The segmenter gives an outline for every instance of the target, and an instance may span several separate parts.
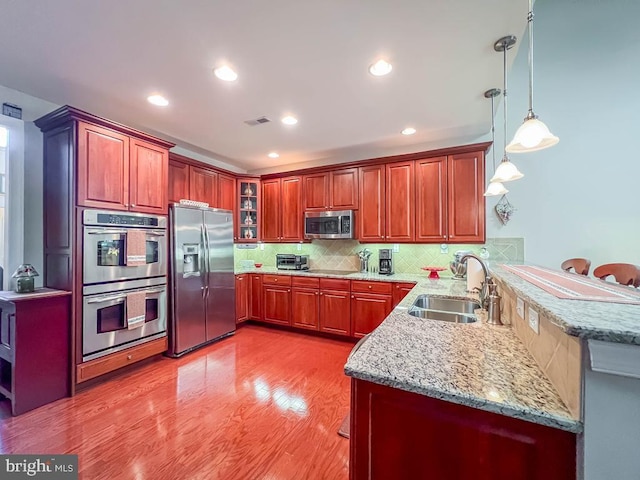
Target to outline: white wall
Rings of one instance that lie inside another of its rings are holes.
[[[640,14],[640,2],[629,0],[537,0],[535,4],[534,39],[534,110],[560,140],[557,146],[538,152],[510,156],[525,175],[524,179],[506,184],[510,191],[508,198],[517,209],[509,226],[501,227],[493,220],[488,221],[488,237],[525,237],[525,259],[530,262],[557,268],[564,259],[578,256],[590,258],[594,266],[602,263],[625,262],[640,264],[640,215],[637,191],[640,184],[640,154],[636,142],[640,131],[638,116],[640,103],[640,29],[637,25]],[[509,77],[509,141],[527,112],[527,42],[524,38]],[[495,218],[493,209],[498,197],[487,200],[488,219]],[[502,136],[497,134],[497,158],[501,158]],[[498,113],[496,133],[501,131],[502,115]]]

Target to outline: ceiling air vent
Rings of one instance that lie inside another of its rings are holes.
[[[253,126],[271,122],[271,120],[264,116],[256,119],[248,120],[244,122],[248,125]]]

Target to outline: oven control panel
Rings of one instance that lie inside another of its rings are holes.
[[[93,210],[85,210],[83,213],[83,221],[84,225],[101,226],[111,226],[116,225],[128,227],[167,228],[167,218],[163,216],[131,213],[126,213],[115,211]]]

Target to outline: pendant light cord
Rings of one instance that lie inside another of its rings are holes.
[[[491,121],[492,143],[492,159],[493,167],[494,175],[496,170],[495,153],[495,113],[494,104],[495,96],[491,96],[491,106],[492,112]]]
[[[534,18],[533,9],[533,0],[529,0],[528,24],[529,42],[528,56],[529,78],[529,108],[527,116],[527,119],[536,118],[532,108],[533,102],[533,16]]]
[[[503,96],[504,100],[503,104],[504,114],[504,158],[507,158],[506,145],[507,147],[507,53],[508,47],[505,42],[503,50]]]

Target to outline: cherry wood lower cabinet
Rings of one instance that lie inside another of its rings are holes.
[[[319,330],[323,332],[349,336],[351,335],[351,312],[350,295],[349,291],[322,290],[320,293],[320,325]]]
[[[464,406],[352,378],[350,441],[350,480],[378,479],[411,480],[417,479],[452,480],[507,480],[516,479],[539,480],[574,480],[576,476],[576,434],[509,417]]]
[[[378,327],[389,314],[393,308],[392,301],[392,295],[381,295],[356,292],[352,292],[351,299],[351,333],[353,337],[361,338]]]
[[[236,309],[236,323],[240,323],[249,319],[248,308],[249,280],[249,275],[244,274],[242,275],[236,275],[235,280]]]
[[[312,330],[318,330],[319,326],[319,289],[292,287],[291,294],[292,326]]]
[[[262,274],[251,274],[250,277],[248,312],[249,319],[254,320],[262,320]]]
[[[269,275],[265,274],[263,277],[263,284],[262,293],[263,301],[262,305],[263,315],[262,321],[283,325],[291,325],[291,277],[283,275]]]
[[[71,296],[70,292],[47,289],[38,289],[34,294],[16,294],[12,292],[0,292],[0,393],[11,401],[12,414],[17,415],[70,395],[71,374],[69,354],[70,350],[70,324]]]
[[[413,288],[416,284],[407,282],[405,283],[394,283],[392,289],[393,308],[395,308]]]
[[[128,349],[77,365],[76,369],[77,383],[83,382],[115,370],[135,363],[142,360],[165,352],[168,347],[168,341],[166,336]]]

